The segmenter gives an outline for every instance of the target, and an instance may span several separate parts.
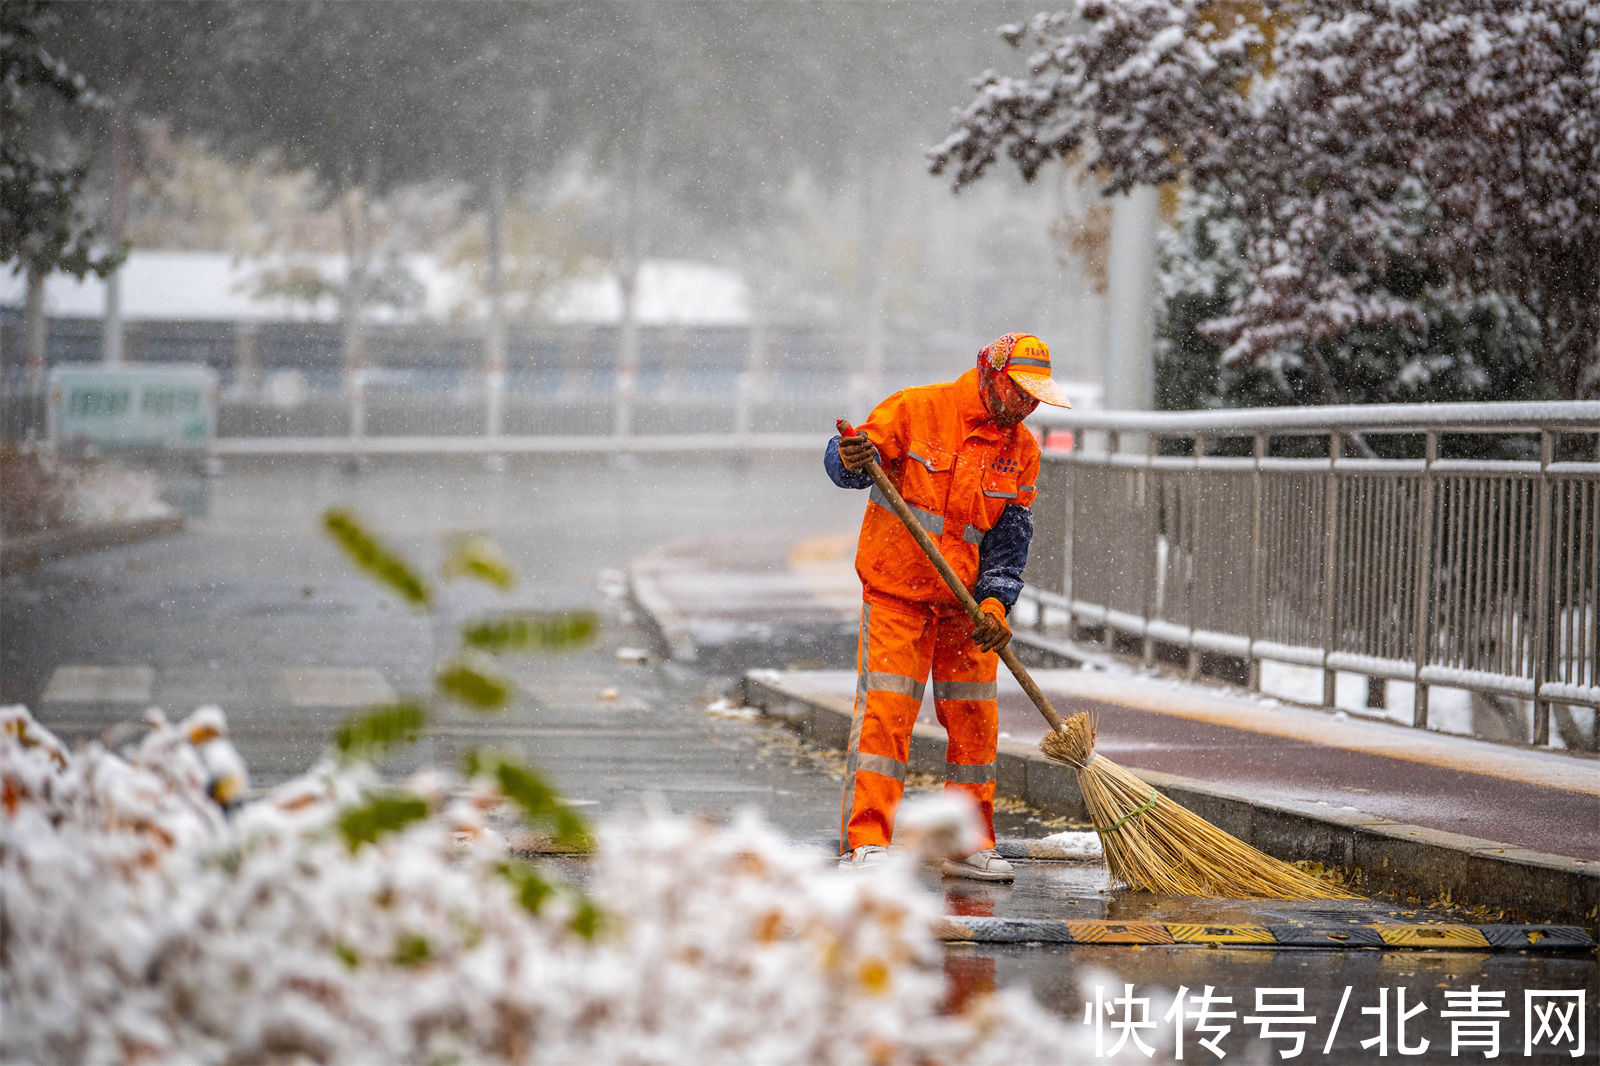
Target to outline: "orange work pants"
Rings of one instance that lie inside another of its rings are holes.
[[[841,813],[841,853],[869,844],[888,846],[892,838],[896,812],[903,794],[911,738],[931,668],[936,714],[947,735],[945,789],[966,792],[979,804],[989,847],[994,844],[993,823],[997,737],[997,654],[982,651],[972,642],[973,622],[958,608],[915,603],[873,594],[863,602],[858,647],[858,683],[849,743]]]

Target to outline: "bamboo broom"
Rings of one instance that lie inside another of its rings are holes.
[[[1360,898],[1353,894],[1266,854],[1214,826],[1150,786],[1124,768],[1094,753],[1095,725],[1088,713],[1073,714],[1064,723],[1009,645],[997,653],[1052,729],[1039,744],[1046,758],[1072,766],[1105,855],[1112,881],[1158,894],[1240,899],[1310,900]],[[872,480],[975,624],[981,620],[980,608],[876,461],[870,459],[866,468]],[[850,424],[840,419],[836,424],[841,437],[856,435]]]

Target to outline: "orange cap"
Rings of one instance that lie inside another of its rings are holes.
[[[1041,402],[1064,408],[1072,407],[1065,392],[1051,377],[1051,359],[1048,346],[1035,335],[1024,333],[1007,333],[987,346],[979,354],[979,362],[996,370],[1004,370],[1019,388]]]

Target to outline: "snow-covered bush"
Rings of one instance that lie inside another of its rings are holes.
[[[161,499],[156,479],[151,474],[111,464],[96,463],[84,466],[76,470],[68,502],[63,517],[67,522],[88,525],[111,522],[126,522],[166,516],[173,513],[172,508]]]
[[[18,446],[15,442],[0,441],[0,536],[20,536],[65,525],[87,525],[154,518],[173,513],[160,498],[157,482],[151,475],[111,463],[72,463]]]
[[[485,822],[499,796],[488,783],[453,783],[433,773],[409,783],[426,813],[366,843],[353,844],[344,824],[377,785],[369,769],[328,764],[225,812],[214,800],[219,772],[237,772],[220,715],[212,709],[175,727],[153,714],[150,733],[121,756],[93,744],[71,755],[19,706],[0,710],[0,994],[5,1018],[0,1059],[39,1062],[353,1062],[814,1063],[1069,1062],[1087,1058],[1073,1035],[1020,992],[1003,992],[946,1014],[933,925],[941,909],[904,867],[853,875],[789,844],[752,814],[728,826],[652,812],[600,826],[589,891],[602,916],[592,936],[577,931],[581,897],[558,889],[530,902],[519,890],[518,861]]]

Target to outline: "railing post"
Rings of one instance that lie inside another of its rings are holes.
[[[1422,679],[1422,672],[1427,660],[1432,627],[1433,592],[1437,577],[1434,558],[1433,511],[1437,483],[1433,467],[1438,458],[1438,433],[1430,430],[1425,435],[1425,465],[1419,488],[1418,515],[1412,570],[1414,585],[1413,651],[1415,660],[1413,678],[1414,694],[1413,727],[1427,728],[1429,715],[1429,687]]]
[[[1065,526],[1066,543],[1063,547],[1064,554],[1060,592],[1066,604],[1065,633],[1068,641],[1078,640],[1075,615],[1072,607],[1073,599],[1073,574],[1076,533],[1077,502],[1076,493],[1078,478],[1076,465],[1072,462],[1063,462],[1068,488],[1064,494],[1066,507]],[[1043,614],[1043,605],[1041,604],[1041,619]]]
[[[1536,746],[1548,745],[1550,722],[1549,704],[1540,691],[1550,674],[1554,610],[1551,574],[1552,538],[1552,488],[1548,468],[1553,460],[1555,433],[1550,430],[1540,430],[1540,477],[1537,488],[1537,524],[1534,580],[1535,595],[1533,629],[1533,691],[1531,743]]]
[[[1154,459],[1159,440],[1155,432],[1145,435],[1146,449],[1145,464],[1142,476],[1144,488],[1143,497],[1147,519],[1149,560],[1151,565],[1144,591],[1142,610],[1144,629],[1142,641],[1142,665],[1147,668],[1154,667],[1154,640],[1150,633],[1150,625],[1156,612],[1156,597],[1165,577],[1162,566],[1159,548],[1161,536],[1161,494],[1154,467]],[[1168,546],[1168,559],[1171,555],[1172,545],[1169,537]]]
[[[1249,619],[1248,688],[1253,691],[1259,691],[1261,686],[1261,662],[1255,653],[1255,646],[1262,634],[1262,577],[1263,561],[1262,542],[1264,480],[1262,470],[1268,439],[1266,434],[1258,433],[1253,438],[1252,497],[1249,591]]]
[[[1120,452],[1121,439],[1119,431],[1108,431],[1106,438],[1107,452],[1107,467],[1108,471],[1112,469],[1111,459]],[[1103,644],[1108,652],[1114,652],[1116,644],[1113,628],[1108,617],[1102,620],[1101,634]],[[1110,599],[1108,594],[1106,603],[1101,606],[1109,611]]]
[[[1200,651],[1194,640],[1194,622],[1196,615],[1194,600],[1195,583],[1192,572],[1186,569],[1184,576],[1186,615],[1189,631],[1186,668],[1186,676],[1191,679],[1198,677],[1201,661]],[[1200,461],[1205,453],[1205,436],[1197,433],[1193,440],[1192,453],[1195,460],[1184,512],[1186,516],[1191,516],[1197,507],[1197,502],[1202,490],[1202,474],[1200,470]],[[1191,561],[1200,548],[1197,535],[1194,542],[1185,544]],[[1189,520],[1181,531],[1182,539],[1188,540],[1190,530],[1194,529],[1194,523]]]
[[[1342,439],[1338,431],[1330,432],[1328,450],[1328,475],[1326,483],[1324,524],[1325,528],[1324,555],[1322,574],[1322,650],[1324,659],[1323,682],[1323,705],[1331,707],[1336,705],[1336,671],[1326,666],[1327,657],[1333,649],[1336,600],[1338,510],[1339,493],[1337,464],[1341,453]]]

